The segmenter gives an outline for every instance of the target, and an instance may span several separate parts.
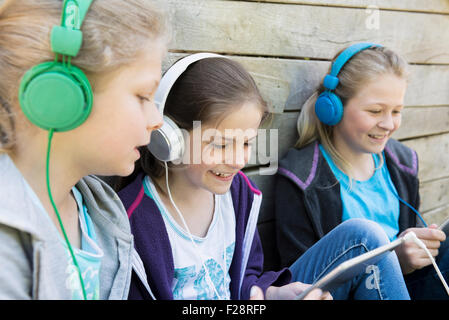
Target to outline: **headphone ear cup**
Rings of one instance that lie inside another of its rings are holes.
[[[147,147],[152,154],[158,159],[162,161],[173,161],[181,159],[184,154],[185,146],[185,140],[181,130],[169,117],[165,116],[163,118],[163,124],[161,128],[152,132],[150,144]]]
[[[90,113],[92,108],[93,96],[91,86],[86,76],[79,68],[72,66],[68,68],[57,62],[47,62],[38,65],[32,68],[26,73],[22,79],[19,91],[19,102],[24,113],[32,123],[46,130],[53,129],[56,131],[66,131],[71,130],[79,126],[86,120]]]
[[[315,112],[319,120],[323,123],[331,126],[335,125],[340,122],[343,116],[343,105],[340,98],[334,93],[330,91],[326,91],[321,93],[318,98],[315,104]]]

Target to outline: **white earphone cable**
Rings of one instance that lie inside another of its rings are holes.
[[[438,276],[445,289],[447,294],[449,295],[449,287],[444,278],[438,266],[435,261],[435,260],[430,252],[427,248],[425,244],[418,238],[414,232],[408,232],[404,237],[405,241],[410,240],[417,244],[420,248],[424,249],[431,261],[435,270],[436,270]]]
[[[209,271],[204,262],[204,260],[200,251],[194,240],[185,220],[181,212],[173,200],[169,186],[168,179],[168,167],[167,162],[164,162],[165,168],[165,174],[167,191],[170,200],[177,213],[182,221],[185,228],[194,247],[200,259],[206,274],[206,278],[219,300],[223,300],[223,299],[216,288],[210,277]],[[227,267],[226,260],[226,250],[224,252],[224,267]],[[223,269],[224,277],[224,282],[226,278],[226,268]],[[227,248],[224,243],[225,250]]]

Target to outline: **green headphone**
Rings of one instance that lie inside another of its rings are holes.
[[[86,14],[93,0],[64,0],[60,26],[53,26],[51,33],[51,47],[55,55],[54,61],[40,64],[33,67],[26,72],[21,81],[19,91],[19,101],[23,112],[30,121],[37,126],[49,131],[46,159],[46,181],[49,198],[56,215],[73,262],[77,270],[84,299],[87,299],[86,291],[80,268],[62,222],[61,218],[53,198],[50,186],[49,169],[51,144],[53,133],[71,130],[81,125],[88,117],[92,109],[93,95],[90,83],[81,69],[71,65],[71,58],[77,56],[82,44],[82,33],[80,29]],[[62,62],[58,61],[60,55]]]
[[[23,112],[32,123],[46,130],[63,131],[71,130],[82,124],[88,117],[92,108],[93,96],[91,86],[83,71],[71,64],[71,58],[76,56],[81,48],[82,40],[82,33],[80,29],[85,16],[93,0],[64,0],[60,26],[54,25],[51,34],[51,47],[55,55],[55,60],[37,65],[28,70],[22,79],[19,90],[19,101]],[[62,62],[58,61],[60,55]]]

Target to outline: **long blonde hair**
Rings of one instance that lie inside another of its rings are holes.
[[[60,25],[62,2],[57,0],[6,0],[0,8],[0,73],[1,77],[0,86],[0,152],[8,152],[13,148],[15,137],[15,124],[23,115],[20,110],[18,99],[18,90],[21,78],[29,68],[45,61],[50,61],[54,59],[54,54],[50,47],[50,33],[53,25]],[[82,69],[90,79],[113,70],[130,62],[138,53],[153,41],[168,41],[168,25],[163,13],[154,7],[149,0],[94,0],[88,12],[82,27],[83,37],[83,43],[79,54],[72,59],[72,63]],[[95,92],[95,83],[91,84]]]
[[[393,74],[401,78],[407,79],[408,75],[408,65],[404,58],[388,48],[382,47],[375,47],[359,52],[348,61],[341,70],[338,76],[339,80],[339,84],[334,92],[340,97],[344,106],[364,85],[379,76],[385,74]],[[317,117],[315,111],[315,103],[319,95],[326,90],[322,83],[316,92],[315,91],[303,105],[297,123],[297,127],[299,138],[295,146],[296,148],[300,148],[316,140],[320,142],[329,154],[335,163],[343,172],[347,173],[351,172],[351,166],[347,160],[340,154],[332,143],[333,131],[333,127],[322,123]],[[344,49],[334,57],[334,61]],[[383,164],[381,156],[381,161],[379,167]]]

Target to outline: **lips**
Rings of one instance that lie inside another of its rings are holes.
[[[208,171],[216,178],[221,181],[231,181],[233,178],[235,174],[235,173],[224,172],[213,170]]]
[[[368,134],[369,137],[374,139],[377,140],[382,140],[388,137],[388,134]]]
[[[220,172],[212,170],[210,171],[217,176],[224,178],[227,178],[233,175],[235,173],[228,173]]]

